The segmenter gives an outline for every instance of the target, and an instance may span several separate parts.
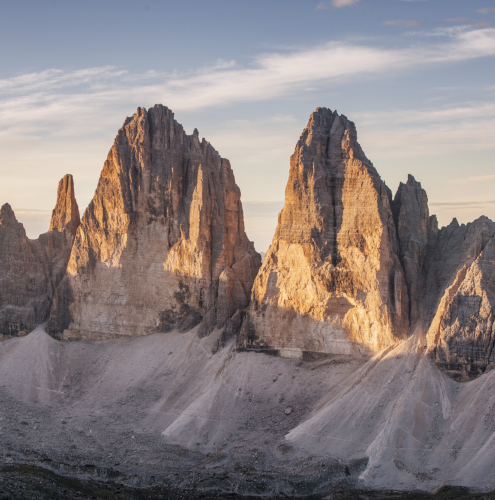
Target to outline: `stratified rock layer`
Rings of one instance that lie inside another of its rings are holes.
[[[285,356],[301,356],[303,352],[328,353],[374,352],[393,344],[407,335],[409,326],[409,304],[405,277],[399,258],[399,249],[391,207],[391,194],[358,144],[355,125],[344,116],[325,108],[319,108],[311,116],[291,158],[289,179],[286,187],[285,206],[281,212],[273,241],[264,258],[262,267],[254,283],[251,305],[244,323],[240,343],[243,348],[275,349]]]
[[[393,201],[389,191],[359,146],[354,125],[347,118],[325,108],[319,108],[311,116],[291,158],[285,205],[280,215],[275,235],[253,287],[251,304],[243,323],[240,344],[241,348],[276,351],[282,356],[299,357],[309,353],[372,353],[394,344],[412,333],[419,333],[428,353],[438,367],[455,379],[467,380],[477,376],[495,364],[493,314],[495,295],[494,279],[495,224],[485,217],[462,227],[455,221],[439,231],[436,216],[429,216],[427,193],[410,174],[406,184],[401,183]]]
[[[0,211],[0,337],[25,335],[48,318],[54,293],[64,275],[70,254],[75,232],[79,223],[79,214],[75,197],[72,175],[66,175],[59,183],[56,205],[52,216],[49,232],[40,235],[36,240],[29,240],[22,224],[18,222],[10,205],[4,204]]]
[[[105,162],[94,197],[84,214],[77,233],[66,275],[57,293],[48,328],[50,334],[67,338],[103,338],[122,335],[140,335],[175,329],[185,331],[203,322],[199,333],[204,335],[216,327],[222,328],[231,316],[248,305],[251,287],[260,265],[260,257],[245,234],[240,193],[228,160],[221,158],[208,142],[199,140],[197,129],[192,135],[187,135],[170,110],[158,104],[147,111],[139,107],[134,116],[127,119],[119,132]]]
[[[456,220],[438,232],[435,243],[427,258],[426,296],[429,302],[427,343],[429,354],[439,367],[452,377],[462,381],[474,378],[485,371],[495,361],[493,349],[495,340],[495,333],[493,328],[495,297],[495,223],[485,217],[481,217],[472,223],[460,226]]]

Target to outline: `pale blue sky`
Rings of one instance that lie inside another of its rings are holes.
[[[121,124],[138,107],[161,103],[170,107],[189,134],[195,128],[232,164],[245,207],[248,235],[263,252],[272,239],[278,211],[282,206],[290,156],[310,113],[319,105],[337,110],[356,122],[360,144],[393,192],[410,172],[427,188],[432,213],[437,213],[442,226],[454,216],[466,223],[482,214],[495,218],[495,0],[368,0],[162,1],[67,1],[0,1],[0,203],[9,202],[32,238],[47,228],[59,178],[72,172],[81,213],[91,199],[106,155]]]

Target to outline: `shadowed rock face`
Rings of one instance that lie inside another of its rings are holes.
[[[495,366],[494,348],[495,334],[493,327],[495,299],[495,223],[485,217],[481,217],[472,223],[460,226],[456,219],[439,231],[427,257],[426,294],[429,306],[427,310],[427,343],[429,356],[435,361],[436,365],[452,377],[459,380],[469,380],[481,374],[490,366]]]
[[[407,335],[409,324],[409,304],[405,277],[399,258],[399,249],[391,206],[391,194],[358,144],[355,126],[347,118],[325,108],[319,108],[311,116],[291,158],[285,201],[272,244],[264,257],[263,265],[254,284],[252,300],[241,336],[241,346],[248,348],[280,349],[282,355],[299,356],[302,351],[330,353],[373,352],[393,344]]]
[[[187,330],[203,322],[200,333],[204,335],[216,327],[222,328],[230,317],[247,306],[252,284],[260,265],[260,257],[245,234],[240,193],[228,160],[221,158],[208,142],[199,140],[197,129],[191,136],[186,134],[169,109],[158,104],[147,111],[139,108],[134,116],[127,119],[119,132],[105,162],[93,200],[84,214],[77,233],[66,275],[57,294],[48,328],[50,334],[72,338],[102,338],[118,335],[141,335],[174,329]]]
[[[413,329],[417,324],[421,322],[425,314],[425,309],[423,304],[425,279],[425,262],[430,232],[435,230],[429,228],[434,222],[430,222],[427,196],[420,183],[415,180],[413,176],[409,174],[407,184],[400,183],[392,205],[399,244],[399,255],[404,271],[408,291],[410,324]]]
[[[0,337],[24,335],[30,332],[35,326],[48,318],[55,289],[57,288],[65,272],[69,258],[75,233],[79,224],[79,214],[74,194],[73,180],[71,175],[66,175],[59,183],[56,205],[52,216],[49,232],[40,235],[35,241],[27,238],[23,225],[18,222],[9,204],[2,205],[0,213]]]
[[[196,131],[188,137],[168,108],[158,105],[149,110],[141,109],[124,123],[106,160],[94,197],[80,222],[71,175],[61,179],[49,231],[30,241],[8,204],[0,210],[0,337],[26,334],[51,314],[47,329],[53,336],[64,338],[103,338],[174,330],[187,331],[200,324],[199,337],[218,329],[218,347],[240,331],[239,348],[274,351],[285,357],[326,354],[370,354],[395,344],[413,332],[420,334],[422,345],[435,364],[452,378],[469,381],[495,366],[494,302],[495,223],[484,217],[461,227],[456,220],[439,231],[436,217],[429,215],[427,194],[411,174],[405,184],[401,183],[394,199],[357,142],[355,125],[345,117],[321,107],[312,115],[291,157],[285,202],[272,243],[260,268],[261,258],[245,234],[240,193],[229,164]]]

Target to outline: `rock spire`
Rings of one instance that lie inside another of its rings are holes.
[[[79,209],[75,197],[74,184],[72,175],[67,174],[59,182],[57,193],[57,202],[52,214],[49,231],[58,230],[56,231],[62,232],[67,230],[70,235],[74,237],[80,222]]]
[[[413,328],[420,323],[425,314],[424,299],[425,273],[424,275],[425,262],[431,228],[428,204],[428,199],[425,191],[412,175],[408,175],[407,184],[400,183],[393,202],[392,207],[399,245],[399,255],[404,271],[407,286],[409,301],[409,311],[410,323]]]
[[[79,214],[74,194],[73,180],[71,175],[66,175],[60,182],[55,206],[49,231],[40,235],[36,240],[29,239],[22,224],[18,222],[9,204],[3,205],[0,211],[0,337],[25,335],[33,330],[36,325],[46,321],[49,315],[54,293],[65,273],[71,250],[75,232],[79,223]]]
[[[263,260],[246,236],[239,190],[230,165],[196,131],[187,135],[168,108],[158,105],[148,110],[140,107],[121,127],[105,162],[93,199],[80,222],[72,176],[66,175],[59,184],[49,231],[30,241],[8,203],[0,211],[0,337],[24,335],[50,316],[46,331],[63,339],[93,339],[195,329],[199,337],[216,332],[208,341],[218,346],[237,333],[239,349],[275,352],[287,358],[333,354],[373,354],[417,333],[416,342],[438,367],[455,380],[469,380],[495,367],[495,223],[485,217],[461,226],[456,219],[439,230],[436,216],[430,216],[426,192],[411,174],[399,187],[394,197],[360,147],[353,121],[326,108],[318,108],[312,115],[292,154],[284,204],[273,240]]]

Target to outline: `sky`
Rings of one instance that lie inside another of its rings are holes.
[[[0,1],[0,206],[8,201],[31,239],[48,230],[50,215],[55,203],[58,180],[67,173],[73,173],[77,200],[82,214],[94,193],[102,167],[119,127],[140,106],[148,108],[158,103],[168,106],[189,135],[196,127],[222,156],[229,159],[242,194],[247,234],[259,251],[265,251],[271,242],[284,197],[290,157],[311,113],[319,106],[336,110],[356,123],[359,143],[393,193],[411,173],[428,192],[430,214],[436,213],[441,227],[456,217],[463,224],[483,215],[495,219],[495,0],[127,0],[35,0]]]

